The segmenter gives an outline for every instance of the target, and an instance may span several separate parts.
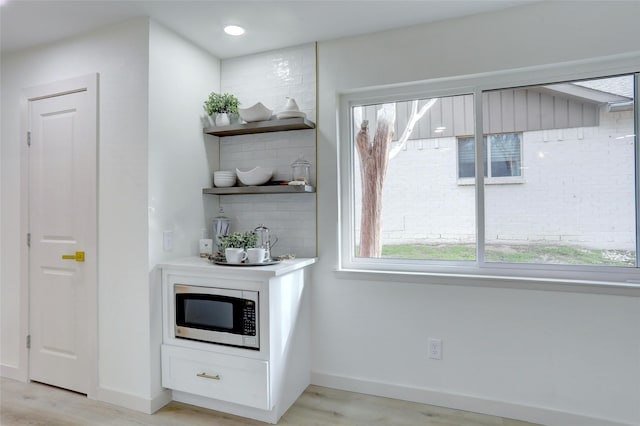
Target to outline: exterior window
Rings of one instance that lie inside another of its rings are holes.
[[[348,269],[421,272],[468,271],[473,274],[495,274],[551,277],[559,271],[574,271],[588,279],[598,276],[607,281],[618,272],[627,279],[638,272],[637,246],[639,227],[637,204],[640,152],[637,144],[636,74],[487,90],[477,87],[472,92],[441,97],[442,88],[438,88],[439,97],[402,97],[394,102],[386,89],[375,104],[376,92],[344,96],[342,124],[346,124],[348,143],[341,143],[341,268]],[[476,142],[478,131],[483,130],[483,179],[477,179]],[[429,93],[422,85],[416,92]],[[484,186],[466,185],[466,181]],[[475,125],[482,116],[482,126]]]
[[[472,260],[476,258],[475,245],[474,190],[466,187],[455,197],[451,197],[451,188],[456,186],[456,132],[473,132],[472,97],[468,95],[457,96],[396,102],[353,107],[351,117],[354,133],[352,161],[354,182],[353,189],[354,224],[353,235],[354,244],[350,249],[356,257],[373,258],[428,260]],[[465,107],[465,103],[471,105],[471,110]]]
[[[634,97],[634,76],[627,75],[579,82],[526,87],[527,107],[527,126],[532,129],[524,133],[524,163],[527,167],[526,182],[513,188],[493,185],[485,187],[484,197],[485,203],[485,261],[495,263],[517,263],[636,267],[637,214],[636,209],[636,157]],[[498,171],[509,177],[512,154],[521,141],[503,139],[489,144],[492,176]],[[518,92],[512,89],[484,92],[489,105],[500,98],[504,110],[505,101]],[[493,156],[499,150],[498,158]]]
[[[495,178],[521,176],[521,134],[517,133],[507,133],[485,136],[483,139],[485,149],[484,152],[484,176]],[[458,178],[471,178],[475,177],[475,139],[472,137],[462,137],[458,139]],[[487,169],[487,158],[491,158],[491,167]]]

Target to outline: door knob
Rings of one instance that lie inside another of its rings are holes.
[[[76,254],[68,255],[62,255],[62,259],[65,260],[74,260],[78,262],[84,262],[85,260],[85,253],[82,251],[78,251],[74,253]]]

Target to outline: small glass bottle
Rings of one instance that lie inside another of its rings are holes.
[[[292,182],[298,182],[305,185],[309,184],[310,180],[310,168],[311,164],[306,160],[301,155],[296,161],[291,164],[292,172]]]

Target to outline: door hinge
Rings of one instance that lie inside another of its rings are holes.
[[[30,146],[31,146],[31,133],[29,130],[27,133],[27,145]]]
[[[32,336],[28,335],[26,337],[26,348],[29,349],[31,348],[31,337]]]
[[[27,245],[30,249],[31,245],[31,235],[29,232],[27,235]]]

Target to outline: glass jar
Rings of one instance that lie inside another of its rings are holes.
[[[273,246],[277,243],[278,239],[277,237],[271,237],[269,228],[261,224],[253,230],[257,237],[256,242],[256,247],[260,248],[264,248],[266,253],[265,258],[271,261],[271,250]]]
[[[301,184],[309,184],[310,180],[310,168],[311,164],[301,156],[295,161],[291,164],[292,172],[292,181],[297,182],[301,182]]]
[[[221,250],[220,243],[220,237],[223,237],[229,235],[230,225],[231,219],[225,216],[224,215],[223,207],[219,207],[219,215],[213,219],[213,231],[215,240],[215,244],[218,246],[218,250]]]

